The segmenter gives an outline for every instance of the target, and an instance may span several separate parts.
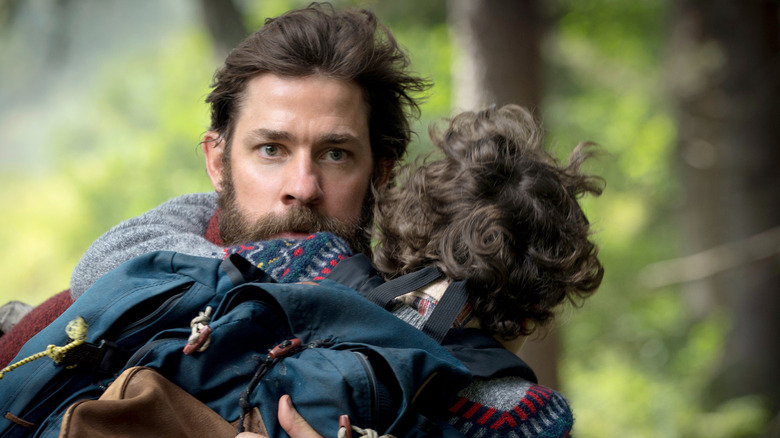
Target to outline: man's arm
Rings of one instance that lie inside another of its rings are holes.
[[[217,193],[197,193],[179,196],[139,216],[123,222],[111,229],[95,241],[84,254],[74,270],[71,279],[71,296],[75,300],[99,278],[122,263],[140,255],[159,250],[170,250],[192,255],[209,257],[223,252],[219,246],[208,241],[204,236],[210,220],[217,209]]]

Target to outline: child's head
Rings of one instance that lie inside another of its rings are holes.
[[[451,279],[468,279],[471,307],[482,328],[508,339],[530,333],[534,327],[552,320],[554,308],[565,300],[588,297],[597,290],[603,276],[603,268],[597,257],[597,246],[589,240],[589,224],[577,200],[582,194],[601,194],[601,180],[580,173],[579,167],[591,154],[588,144],[581,144],[573,152],[567,166],[562,166],[543,149],[542,133],[529,112],[514,104],[477,112],[464,112],[453,118],[443,134],[432,130],[431,136],[444,158],[403,169],[397,186],[385,189],[377,198],[376,215],[378,245],[374,252],[377,268],[390,278],[411,272],[433,263]]]

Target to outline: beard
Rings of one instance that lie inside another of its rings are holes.
[[[343,220],[323,215],[311,207],[305,206],[292,208],[281,214],[267,214],[253,221],[244,215],[236,199],[230,166],[224,168],[223,187],[218,197],[219,213],[218,221],[220,237],[225,247],[253,242],[272,239],[284,232],[304,233],[329,232],[345,240],[354,253],[362,253],[371,256],[370,237],[370,226],[373,221],[373,191],[370,187],[364,198],[360,216],[352,220]]]

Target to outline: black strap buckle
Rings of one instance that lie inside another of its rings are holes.
[[[67,352],[60,364],[67,367],[88,367],[98,373],[107,374],[111,374],[120,369],[127,359],[127,353],[121,349],[116,343],[104,340],[101,340],[99,344],[85,343],[81,344]]]

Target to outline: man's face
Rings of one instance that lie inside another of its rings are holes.
[[[222,237],[226,245],[253,240],[276,238],[302,238],[314,231],[334,231],[340,234],[364,225],[364,206],[372,175],[373,165],[368,126],[368,109],[359,86],[353,83],[314,75],[300,78],[282,77],[268,73],[259,75],[248,82],[234,127],[229,156],[225,156],[225,144],[214,131],[207,134],[204,145],[208,173],[215,188],[220,194],[220,220]],[[352,248],[358,252],[365,248]]]

